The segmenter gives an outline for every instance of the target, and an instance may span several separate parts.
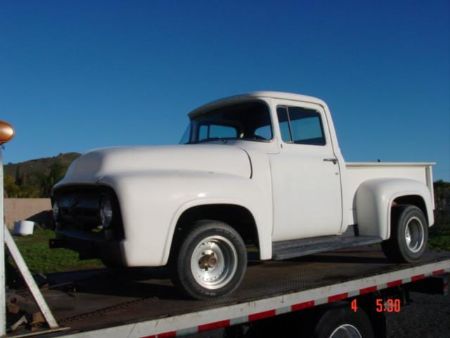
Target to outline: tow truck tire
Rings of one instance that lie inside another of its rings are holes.
[[[344,306],[330,309],[325,312],[317,323],[314,330],[313,335],[314,338],[336,338],[340,337],[361,338],[374,338],[374,332],[370,320],[364,310],[358,309],[356,312],[352,311],[349,305],[345,304]]]
[[[241,237],[238,232],[228,225],[222,222],[209,220],[203,220],[196,223],[183,239],[181,245],[176,253],[176,258],[174,263],[173,280],[177,287],[188,296],[195,299],[208,299],[223,296],[230,294],[238,288],[244,276],[247,265],[247,256],[246,247]]]
[[[382,243],[382,249],[388,259],[394,262],[414,262],[419,260],[423,255],[426,250],[428,235],[428,226],[427,221],[421,209],[415,206],[409,205],[401,205],[392,209],[391,226],[391,234],[390,238]]]

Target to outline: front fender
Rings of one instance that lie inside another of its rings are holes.
[[[434,222],[434,218],[431,193],[426,185],[418,181],[408,179],[390,178],[382,178],[365,181],[358,187],[355,198],[356,222],[358,225],[360,235],[377,236],[384,240],[388,239],[390,235],[391,220],[390,219],[392,204],[396,198],[406,196],[419,196],[424,202],[426,209],[426,215],[430,227]]]
[[[101,183],[111,186],[116,192],[121,207],[125,236],[125,240],[121,243],[127,266],[161,266],[167,263],[170,251],[172,238],[178,219],[183,212],[191,207],[214,203],[239,205],[250,211],[256,221],[260,243],[261,257],[271,255],[271,244],[264,245],[266,237],[270,243],[271,224],[264,224],[271,221],[271,201],[265,197],[267,195],[250,179],[233,175],[198,172],[162,171],[149,173],[116,175],[102,178]]]

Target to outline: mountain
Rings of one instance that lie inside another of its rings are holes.
[[[24,198],[35,197],[47,197],[50,195],[51,187],[64,176],[67,169],[72,162],[81,155],[78,153],[70,152],[72,153],[63,153],[53,157],[35,159],[14,164],[10,163],[4,166],[5,180],[5,197],[20,197]]]

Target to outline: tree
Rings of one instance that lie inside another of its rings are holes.
[[[40,180],[40,195],[44,197],[49,197],[51,194],[51,190],[54,185],[60,180],[64,177],[67,168],[58,160],[51,165],[50,170],[48,175],[41,175]]]
[[[12,176],[8,175],[5,175],[4,180],[4,191],[5,197],[19,197],[20,189],[16,184],[15,180]]]
[[[23,175],[21,175],[20,171],[20,167],[18,164],[16,168],[15,179],[15,183],[17,186],[21,186],[23,183]]]

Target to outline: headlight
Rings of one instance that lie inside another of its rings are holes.
[[[53,204],[52,208],[53,216],[53,217],[56,222],[59,218],[60,212],[59,205],[57,201],[56,200]]]
[[[100,202],[100,217],[101,225],[105,228],[110,227],[113,216],[113,212],[111,200],[107,197],[103,197]]]

